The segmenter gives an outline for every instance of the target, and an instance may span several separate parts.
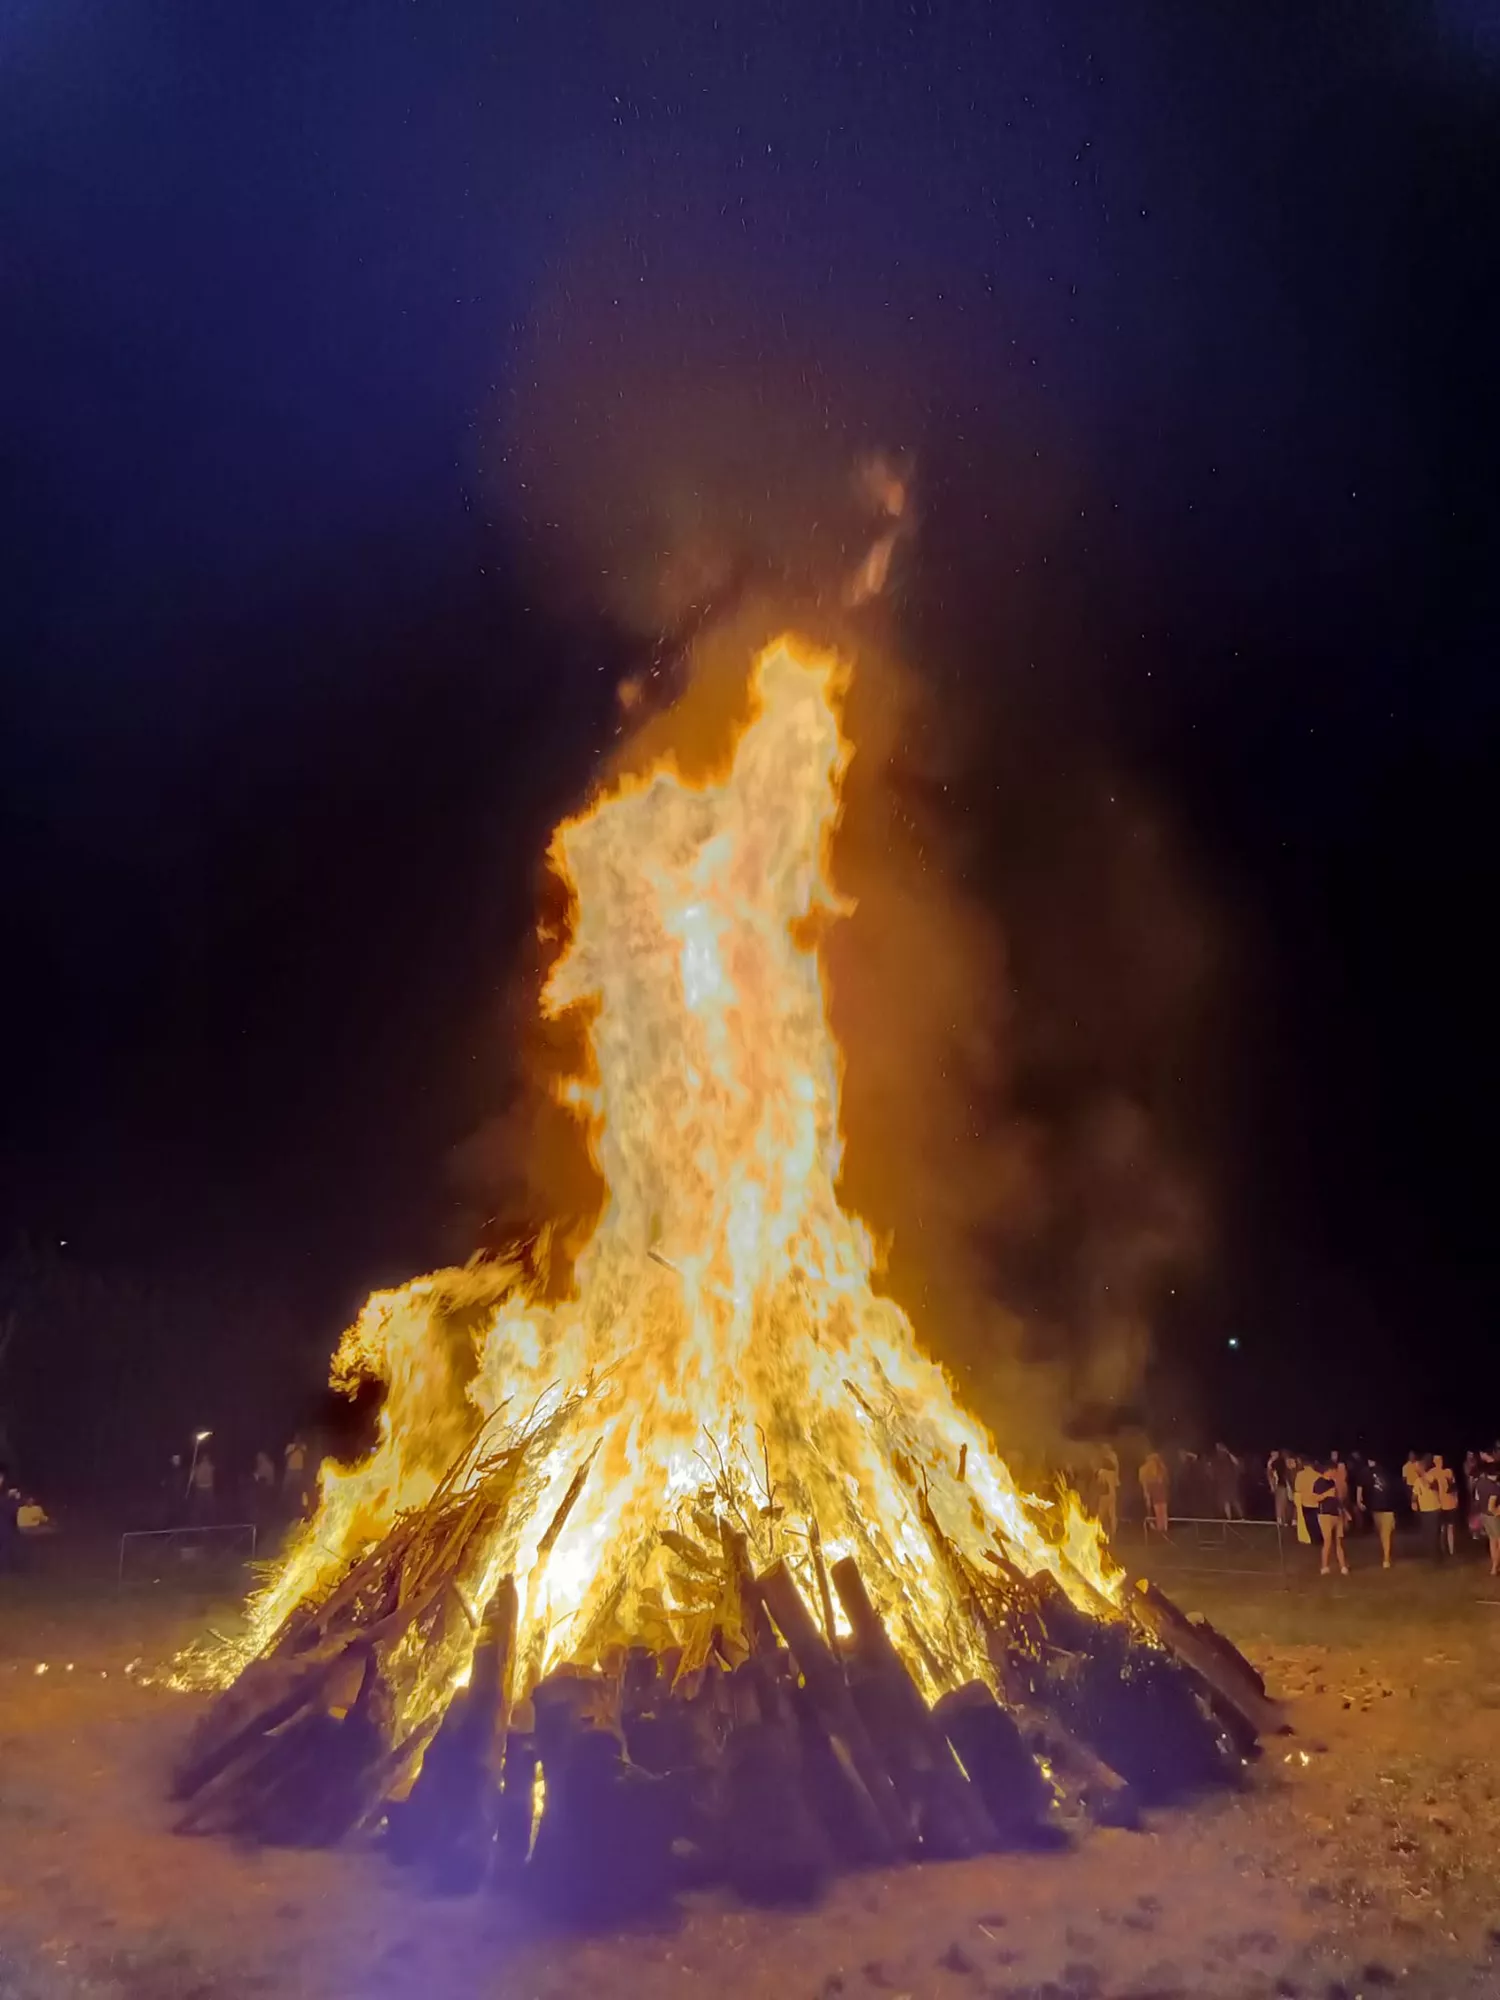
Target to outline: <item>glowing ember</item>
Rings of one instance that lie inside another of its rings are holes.
[[[1077,1509],[1026,1498],[897,1305],[875,1291],[870,1236],[838,1203],[840,1054],[828,1018],[815,925],[840,913],[827,865],[849,749],[838,720],[846,669],[786,638],[755,662],[750,713],[726,769],[709,782],[687,783],[669,760],[608,790],[555,833],[550,861],[572,892],[571,935],[543,994],[548,1015],[586,1008],[594,1070],[573,1086],[609,1195],[565,1302],[550,1302],[519,1260],[440,1273],[372,1298],[335,1357],[336,1383],[377,1375],[388,1387],[377,1450],[358,1469],[326,1473],[320,1510],[254,1608],[249,1652],[260,1650],[299,1603],[320,1598],[403,1511],[425,1506],[484,1419],[499,1432],[543,1426],[529,1490],[512,1497],[468,1581],[477,1613],[507,1572],[520,1589],[520,1656],[530,1680],[562,1660],[593,1661],[619,1642],[675,1643],[700,1660],[726,1607],[692,1560],[726,1518],[747,1534],[756,1565],[783,1556],[816,1602],[810,1524],[820,1524],[827,1560],[852,1553],[892,1636],[929,1694],[992,1670],[941,1546],[944,1537],[977,1566],[997,1545],[1028,1573],[1047,1567],[1078,1602],[1118,1584],[1094,1524]],[[464,1666],[447,1660],[441,1680],[420,1677],[412,1708],[435,1704]],[[542,1539],[590,1452],[587,1476],[552,1548]]]

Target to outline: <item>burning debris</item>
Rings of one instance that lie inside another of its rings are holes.
[[[251,1632],[176,1774],[184,1828],[317,1844],[376,1829],[445,1887],[522,1876],[547,1905],[594,1918],[640,1908],[690,1881],[726,1879],[752,1898],[810,1895],[834,1868],[1056,1839],[1065,1806],[1124,1825],[1145,1805],[1235,1778],[1260,1734],[1281,1724],[1257,1674],[1224,1639],[1123,1578],[1078,1502],[1025,1495],[894,1302],[874,1290],[875,1247],[838,1201],[840,1055],[827,1020],[816,931],[840,910],[826,868],[849,748],[838,727],[844,669],[785,640],[756,662],[750,714],[718,775],[690,784],[669,760],[608,790],[554,837],[552,864],[573,895],[569,934],[543,994],[548,1013],[583,1010],[592,1062],[574,1089],[609,1201],[559,1300],[541,1245],[375,1296],[339,1348],[334,1379],[385,1383],[380,1440],[365,1464],[326,1475],[320,1510],[252,1609]]]

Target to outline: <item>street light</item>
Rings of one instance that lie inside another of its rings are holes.
[[[212,1436],[211,1430],[205,1429],[195,1433],[192,1453],[185,1488],[185,1495],[191,1494],[195,1469],[201,1445]]]

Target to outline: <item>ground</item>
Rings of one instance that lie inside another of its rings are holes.
[[[1184,1545],[1155,1566],[1182,1603],[1208,1612],[1251,1654],[1290,1704],[1296,1733],[1271,1745],[1241,1794],[1154,1816],[1145,1832],[1094,1832],[1073,1853],[997,1858],[846,1879],[814,1913],[766,1914],[707,1897],[666,1927],[595,1939],[546,1935],[497,1895],[450,1903],[423,1898],[379,1854],[251,1851],[172,1834],[164,1776],[197,1702],[148,1678],[214,1612],[175,1584],[126,1586],[61,1544],[29,1575],[0,1582],[0,2000],[245,2000],[256,1994],[311,2000],[569,2000],[698,2000],[978,2000],[1225,2000],[1229,1997],[1500,1994],[1500,1776],[1500,1591],[1473,1558],[1439,1568],[1407,1545],[1389,1575],[1358,1545],[1351,1578],[1320,1580],[1307,1551],[1289,1548],[1284,1581],[1266,1529],[1238,1541]]]

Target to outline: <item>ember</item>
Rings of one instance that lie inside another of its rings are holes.
[[[609,1193],[565,1300],[549,1295],[544,1245],[375,1295],[338,1349],[335,1382],[386,1384],[378,1447],[362,1466],[325,1475],[320,1510],[253,1607],[248,1644],[216,1667],[227,1686],[196,1732],[177,1777],[185,1825],[312,1842],[386,1825],[392,1845],[453,1885],[524,1869],[541,1897],[596,1913],[639,1906],[684,1880],[726,1875],[751,1896],[805,1895],[836,1865],[977,1850],[1055,1833],[1059,1797],[1128,1823],[1141,1803],[1231,1776],[1276,1713],[1252,1669],[1219,1636],[1126,1582],[1079,1503],[1024,1494],[896,1303],[876,1292],[871,1237],[838,1203],[840,1054],[828,1021],[816,928],[840,914],[827,863],[850,749],[839,728],[846,668],[786,638],[755,662],[749,715],[723,771],[689,783],[669,760],[608,790],[555,834],[550,861],[572,894],[570,933],[542,996],[549,1014],[585,1009],[593,1066],[571,1087]]]

